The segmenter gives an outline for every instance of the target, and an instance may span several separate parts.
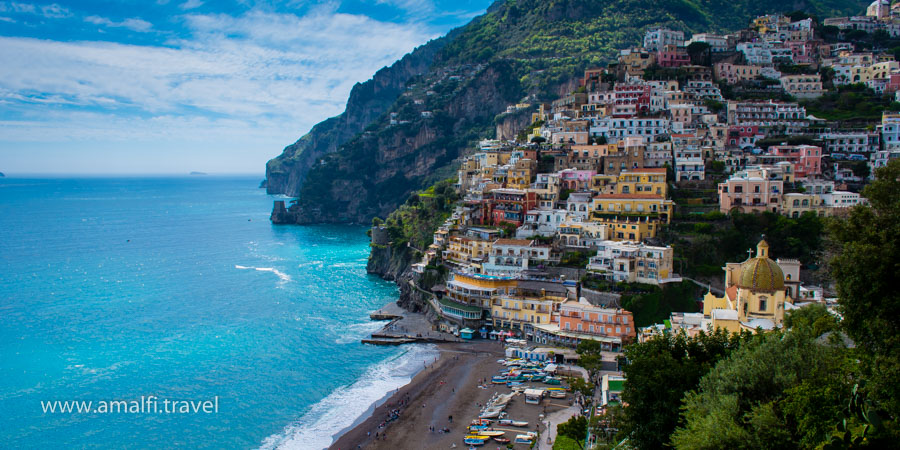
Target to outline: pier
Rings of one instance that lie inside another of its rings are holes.
[[[463,342],[463,340],[451,334],[435,330],[424,314],[408,312],[393,302],[370,314],[371,320],[390,320],[382,329],[372,334],[370,338],[360,340],[363,344],[382,345],[400,345],[410,343],[434,343]]]

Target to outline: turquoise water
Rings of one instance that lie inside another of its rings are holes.
[[[261,177],[0,179],[0,448],[72,447],[321,448],[329,444],[334,433],[346,427],[388,391],[405,383],[433,350],[427,347],[383,348],[364,346],[358,341],[379,327],[366,315],[396,297],[396,286],[364,273],[369,241],[362,226],[272,226],[268,220],[273,198],[257,187]],[[130,401],[153,395],[161,399],[196,401],[218,399],[218,413],[44,413],[41,401]]]

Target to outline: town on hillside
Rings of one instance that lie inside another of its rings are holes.
[[[483,140],[461,163],[455,179],[414,195],[412,202],[442,212],[433,236],[419,246],[410,238],[403,242],[418,258],[412,266],[418,290],[431,293],[426,302],[441,330],[467,338],[510,339],[532,358],[565,362],[582,341],[598,342],[603,352],[617,353],[633,342],[642,342],[661,334],[683,331],[689,336],[721,330],[752,333],[782,329],[788,312],[816,304],[833,310],[837,303],[833,282],[818,270],[823,218],[846,215],[853,206],[868,202],[860,193],[879,168],[900,157],[900,63],[896,58],[900,44],[900,6],[879,0],[871,4],[865,16],[819,19],[800,14],[758,16],[747,28],[725,35],[658,28],[647,31],[641,46],[620,51],[617,62],[585,71],[576,90],[546,105],[526,100],[508,107],[507,115],[531,111],[530,124],[513,139]],[[403,225],[389,217],[372,227],[373,246],[392,246],[403,233]],[[603,385],[624,381],[613,365]],[[602,403],[616,402],[618,392],[602,392]]]

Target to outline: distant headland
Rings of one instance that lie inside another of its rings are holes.
[[[208,174],[204,172],[195,171],[191,171],[190,174],[192,176],[204,176]]]

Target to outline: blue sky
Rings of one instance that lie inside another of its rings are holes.
[[[123,0],[119,1],[39,2],[0,1],[0,173],[157,174],[202,171],[210,173],[263,173],[265,162],[309,130],[313,124],[342,111],[351,87],[409,51],[484,12],[491,0],[400,0],[290,1]]]

